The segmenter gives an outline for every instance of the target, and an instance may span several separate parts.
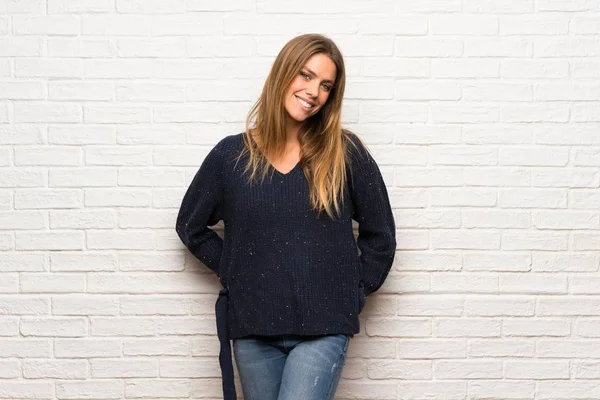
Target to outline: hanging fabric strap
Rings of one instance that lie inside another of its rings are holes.
[[[223,396],[224,400],[236,400],[236,392],[234,380],[234,373],[232,359],[232,353],[230,343],[227,332],[227,313],[229,300],[228,289],[224,287],[220,290],[215,309],[218,338],[220,342],[220,347],[219,360],[222,378]]]

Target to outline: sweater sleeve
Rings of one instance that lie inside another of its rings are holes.
[[[351,156],[352,192],[351,196],[354,206],[354,212],[352,218],[359,223],[357,245],[361,252],[360,256],[362,269],[362,275],[361,282],[364,286],[364,292],[367,296],[378,290],[385,280],[391,268],[395,255],[396,243],[394,218],[385,184],[376,162],[367,149],[352,133],[350,137],[358,149],[357,152],[350,143],[349,146],[353,156]]]
[[[221,148],[223,140],[213,148],[205,158],[187,190],[183,198],[176,222],[176,232],[181,240],[193,255],[219,276],[219,267],[223,245],[223,240],[209,227],[218,223],[222,218],[222,177],[223,173]]]

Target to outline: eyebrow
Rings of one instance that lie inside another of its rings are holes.
[[[311,74],[316,76],[317,74],[313,71],[307,67],[304,67],[304,69],[309,70],[307,71],[311,73]],[[326,79],[322,81],[330,83],[333,85],[334,83],[332,80]]]

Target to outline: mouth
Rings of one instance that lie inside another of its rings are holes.
[[[307,110],[310,110],[314,108],[315,106],[315,104],[307,102],[299,97],[297,96],[295,96],[299,105],[303,108]]]

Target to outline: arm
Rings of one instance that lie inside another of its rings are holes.
[[[181,240],[194,256],[212,270],[219,276],[219,266],[223,244],[223,240],[219,237],[215,231],[209,228],[222,219],[221,211],[222,191],[222,157],[221,152],[222,140],[207,155],[187,190],[181,204],[176,224],[176,231]]]
[[[354,213],[352,218],[359,223],[359,234],[357,240],[357,245],[361,252],[360,256],[362,268],[362,274],[361,281],[364,285],[364,291],[367,296],[378,290],[387,277],[394,259],[396,246],[395,231],[395,223],[385,184],[377,164],[367,149],[355,136],[350,136],[358,149],[349,144],[351,156],[352,190],[352,198],[354,206]]]

